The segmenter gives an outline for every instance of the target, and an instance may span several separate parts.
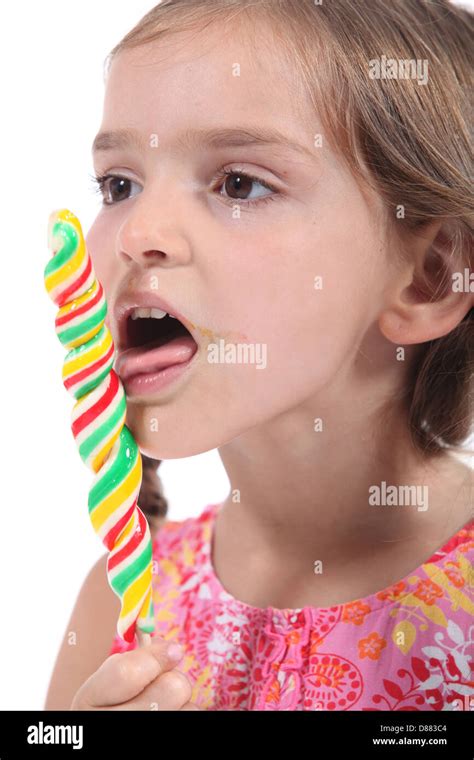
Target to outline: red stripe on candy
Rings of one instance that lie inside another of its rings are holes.
[[[80,286],[86,281],[90,274],[92,270],[92,263],[90,258],[88,254],[86,267],[84,271],[72,284],[67,290],[60,294],[56,301],[57,304],[61,307],[69,300],[69,296],[75,293]]]
[[[107,363],[110,358],[114,353],[114,345],[112,341],[109,351],[100,359],[80,372],[63,381],[65,388],[68,389],[95,372],[102,366]]]
[[[139,523],[139,527],[133,532],[132,537],[116,554],[111,557],[108,564],[109,570],[111,570],[126,559],[140,544],[145,534],[146,525],[144,525],[145,519],[142,512],[138,512]]]
[[[123,638],[129,643],[133,642],[135,634],[136,625],[136,621],[134,621],[127,630],[123,633]]]
[[[136,498],[133,503],[129,509],[119,521],[115,524],[113,526],[103,539],[103,543],[109,551],[112,551],[117,537],[122,531],[132,516],[137,502]]]
[[[71,428],[75,438],[106,409],[112,402],[114,397],[117,393],[119,386],[119,380],[117,375],[114,370],[111,370],[110,375],[110,381],[107,389],[94,405],[87,410],[72,423]]]
[[[67,314],[57,317],[55,323],[57,328],[73,320],[78,316],[89,310],[93,307],[99,302],[102,297],[103,293],[103,289],[102,285],[98,282],[98,290],[96,294],[93,299],[85,303],[78,309],[69,311]]]

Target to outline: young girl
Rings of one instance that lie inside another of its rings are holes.
[[[120,604],[107,583],[104,556],[87,577],[72,615],[49,688],[46,709],[285,710],[469,710],[474,689],[470,661],[473,639],[472,559],[474,531],[471,469],[457,455],[472,429],[472,403],[474,298],[467,93],[472,74],[472,17],[446,0],[368,0],[360,5],[344,0],[166,0],[152,9],[110,54],[102,126],[94,144],[94,163],[104,204],[88,235],[88,246],[109,301],[108,322],[118,350],[116,365],[128,397],[128,423],[143,454],[146,467],[140,501],[153,529],[155,637],[150,648],[139,648],[113,636]],[[218,447],[232,487],[224,503],[205,505],[199,518],[168,522],[156,472],[160,460],[190,456]],[[68,647],[68,632],[74,630],[78,644]],[[184,647],[181,655],[166,648],[171,643]]]

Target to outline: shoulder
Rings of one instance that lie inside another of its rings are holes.
[[[467,522],[448,539],[432,556],[429,561],[431,563],[446,563],[446,560],[451,560],[454,558],[459,558],[474,559],[474,519],[470,518]]]

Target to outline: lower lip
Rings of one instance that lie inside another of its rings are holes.
[[[161,370],[156,372],[133,375],[123,380],[122,380],[127,396],[142,396],[155,394],[170,386],[180,378],[188,369],[192,363],[196,355],[195,353],[188,361],[167,367]]]

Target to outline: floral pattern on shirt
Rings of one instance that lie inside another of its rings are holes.
[[[178,668],[188,676],[193,687],[192,701],[207,710],[451,710],[474,709],[474,581],[472,560],[474,549],[474,520],[463,528],[414,572],[391,586],[362,599],[328,608],[305,607],[301,609],[256,608],[236,599],[223,588],[213,569],[211,550],[214,519],[220,504],[207,505],[199,517],[164,523],[153,543],[153,592],[156,626],[155,635],[184,644],[185,655]],[[136,647],[115,636],[110,653],[127,651]]]

